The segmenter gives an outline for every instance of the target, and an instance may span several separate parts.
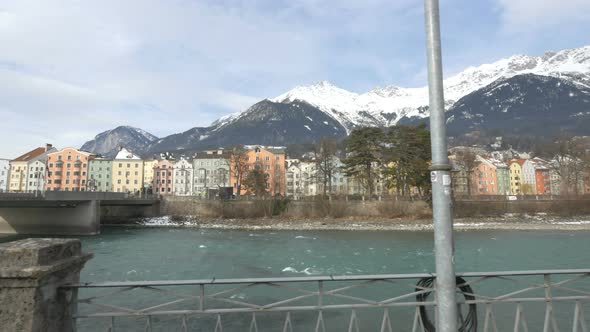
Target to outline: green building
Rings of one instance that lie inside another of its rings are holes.
[[[505,165],[497,165],[496,174],[497,174],[498,188],[498,195],[508,195],[510,192],[510,181],[509,168]]]
[[[96,158],[89,161],[88,186],[88,191],[109,192],[113,192],[112,175],[112,166],[113,160],[104,158]]]

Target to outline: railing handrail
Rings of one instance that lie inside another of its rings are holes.
[[[165,280],[143,281],[100,282],[77,283],[62,286],[62,288],[97,288],[122,287],[172,286],[212,284],[233,284],[256,283],[282,283],[305,282],[332,281],[349,281],[372,280],[396,280],[425,278],[432,277],[436,277],[436,273],[416,273],[412,274],[395,274],[373,275],[330,276],[289,277],[259,278],[220,278],[185,280]],[[456,277],[489,277],[512,276],[551,275],[586,274],[590,274],[590,269],[564,269],[562,270],[534,270],[512,271],[476,272],[471,272],[457,273]]]

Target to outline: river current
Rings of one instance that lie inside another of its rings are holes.
[[[86,265],[80,278],[84,282],[159,280],[200,279],[211,278],[284,277],[326,275],[392,274],[434,272],[433,232],[367,231],[272,231],[216,230],[192,228],[139,227],[105,227],[100,235],[81,238],[84,250],[95,255]],[[488,231],[457,231],[455,237],[456,257],[456,271],[463,272],[557,269],[580,269],[589,267],[590,231]],[[349,312],[327,313],[328,331],[348,330]],[[112,299],[110,304],[140,305],[158,298],[157,294],[134,297],[130,295]],[[224,317],[226,324],[224,331],[248,331],[249,317]],[[295,331],[314,331],[316,315],[294,315]],[[378,330],[382,313],[362,314],[361,331]],[[284,316],[267,319],[259,318],[260,331],[282,330]],[[408,330],[411,323],[411,312],[392,314],[393,324],[401,331]],[[180,320],[156,319],[153,326],[156,331],[171,331],[180,329]],[[123,330],[145,330],[144,320],[118,319],[116,325]],[[188,326],[199,331],[212,330],[216,321],[192,317]],[[108,327],[108,320],[98,322],[83,321],[79,326],[81,331],[103,330]],[[497,313],[504,327],[511,327],[514,316],[513,310]],[[565,321],[570,321],[572,310],[569,306],[561,317]],[[273,298],[275,293],[260,290],[258,296]],[[541,316],[543,308],[539,307],[536,314]],[[373,290],[375,297],[380,295],[378,290]],[[81,297],[92,293],[82,291]],[[540,327],[533,322],[528,327]],[[237,300],[244,298],[237,292]],[[370,292],[360,294],[370,296]]]

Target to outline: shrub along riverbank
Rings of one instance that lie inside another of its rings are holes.
[[[297,219],[313,219],[330,218],[337,219],[350,218],[385,219],[392,218],[427,219],[432,216],[431,207],[424,201],[405,201],[399,200],[367,201],[321,200],[306,201],[270,200],[215,201],[201,200],[191,197],[164,197],[162,204],[162,215],[191,216],[201,218],[224,219],[245,219],[268,218]],[[584,199],[558,199],[554,200],[476,201],[454,201],[454,216],[460,218],[502,216],[506,214],[535,214],[542,213],[561,216],[590,215],[590,200]]]

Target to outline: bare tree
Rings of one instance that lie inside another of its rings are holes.
[[[337,142],[332,139],[324,139],[314,145],[315,167],[314,181],[322,185],[323,196],[331,195],[332,191],[332,181],[339,167],[336,157],[337,151]]]
[[[235,187],[237,191],[236,196],[238,199],[241,194],[242,186],[248,172],[248,159],[247,150],[242,146],[237,146],[232,148],[229,156],[230,166],[230,177],[234,179],[236,185]]]
[[[467,190],[467,194],[470,196],[472,192],[472,175],[475,170],[479,165],[479,161],[477,159],[477,155],[473,151],[469,150],[456,151],[456,158],[455,160],[457,164],[465,170],[466,178]]]
[[[560,183],[559,184],[560,194],[569,195],[579,195],[583,189],[583,183],[584,173],[589,167],[588,161],[590,161],[586,152],[585,142],[579,138],[568,136],[562,136],[553,144],[552,149],[554,157],[551,163],[551,170],[558,175]]]

